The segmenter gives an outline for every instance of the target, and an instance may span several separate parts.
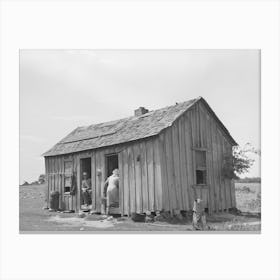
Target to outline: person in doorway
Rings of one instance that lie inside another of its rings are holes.
[[[119,207],[119,171],[118,169],[114,169],[111,176],[109,176],[105,182],[103,194],[104,198],[106,198],[106,215],[110,214],[109,213],[110,207]]]
[[[83,203],[86,207],[87,206],[91,204],[91,197],[92,191],[91,180],[88,176],[87,172],[83,172],[82,187],[82,193]]]
[[[202,230],[206,229],[206,216],[204,207],[203,202],[200,198],[196,198],[198,199],[195,199],[193,209],[193,226],[195,230]],[[199,223],[201,223],[201,228],[199,224]]]

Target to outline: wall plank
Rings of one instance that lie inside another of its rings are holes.
[[[92,153],[91,162],[91,172],[92,190],[92,210],[97,210],[96,204],[97,200],[97,192],[96,169],[96,152],[94,152]]]
[[[107,176],[105,166],[105,154],[109,153],[105,150],[100,150],[100,166],[101,172],[100,181],[101,179],[100,185],[99,196],[97,197],[97,201],[96,203],[98,207],[98,211],[101,211],[101,198],[103,194],[104,188],[104,184],[107,178]]]
[[[154,144],[154,164],[155,184],[155,204],[156,210],[160,211],[163,209],[162,200],[162,194],[163,196],[162,189],[162,183],[161,170],[161,166],[159,150],[159,139],[157,138],[155,138],[153,142]]]
[[[136,212],[138,213],[142,213],[142,208],[143,210],[142,203],[142,188],[141,169],[141,165],[140,161],[142,160],[140,152],[139,144],[137,143],[133,145],[134,160],[135,172],[136,193]]]
[[[57,191],[57,181],[56,174],[57,176],[56,171],[56,166],[57,164],[56,157],[53,157],[53,190],[56,191]]]
[[[204,147],[203,142],[203,137],[202,133],[203,135],[202,126],[202,116],[200,108],[200,104],[198,104],[200,103],[196,104],[196,109],[197,125],[199,137],[199,147]]]
[[[174,169],[173,157],[172,152],[172,137],[171,130],[166,130],[165,133],[165,146],[166,156],[167,174],[168,184],[170,203],[170,210],[172,211],[177,208],[176,195],[175,185],[175,181],[174,176],[175,178]]]
[[[77,211],[80,210],[81,204],[81,171],[80,156],[78,155],[74,158],[76,158],[77,164]]]
[[[49,203],[50,187],[50,179],[49,172],[50,174],[49,167],[49,158],[47,157],[45,157],[45,171],[47,182],[46,181],[47,187],[46,193],[47,207],[49,207]]]
[[[76,158],[74,153],[72,156],[73,168],[73,172],[74,178],[76,185],[77,188],[77,163]],[[77,205],[77,190],[76,193],[73,197],[72,195],[73,205],[73,210],[76,211],[78,210]]]
[[[218,154],[216,130],[214,120],[213,122],[213,118],[211,121],[211,136],[212,144],[213,162],[213,175],[215,187],[214,189],[215,191],[216,203],[216,207],[215,207],[217,211],[222,209],[221,202],[220,188],[219,184],[218,171]]]
[[[95,159],[96,167],[96,172],[95,170],[96,176],[96,210],[97,212],[101,212],[101,203],[100,199],[103,195],[103,193],[101,193],[102,174],[101,165],[101,155],[100,151],[96,151]]]
[[[149,207],[150,211],[154,211],[155,209],[155,186],[154,181],[155,183],[154,174],[154,162],[153,145],[152,140],[148,140],[146,143],[147,155],[147,159],[148,177],[148,191],[149,203]]]
[[[182,185],[181,180],[180,156],[179,145],[179,139],[178,126],[176,121],[173,125],[172,130],[172,145],[173,159],[174,167],[175,181],[176,201],[176,208],[179,209],[183,209],[182,193],[181,188]]]
[[[179,142],[180,160],[180,164],[181,184],[181,188],[182,200],[183,204],[181,210],[187,210],[189,209],[188,194],[188,183],[187,179],[186,154],[185,140],[184,125],[184,121],[185,121],[184,117],[182,117],[178,120],[179,138]]]
[[[207,147],[207,128],[206,124],[207,124],[206,112],[205,112],[202,104],[200,102],[199,104],[199,108],[200,124],[201,141],[201,147]]]
[[[170,198],[168,185],[167,168],[166,159],[165,140],[165,134],[163,133],[161,133],[159,137],[159,152],[161,165],[161,169],[162,187],[162,197],[163,201],[162,203],[162,207],[165,211],[169,211],[170,209]]]
[[[53,156],[52,159],[52,191],[55,191],[56,190],[55,185],[55,160]]]
[[[132,213],[136,212],[136,188],[135,175],[134,158],[134,154],[132,149],[133,148],[129,146],[128,149],[128,154],[129,178],[129,183],[130,203],[130,207],[129,207]]]
[[[143,208],[143,212],[145,212],[149,210],[148,204],[149,200],[148,195],[148,184],[147,169],[147,165],[146,146],[146,141],[140,143],[140,147],[141,161],[140,160],[141,165],[141,169],[142,187],[142,194]]]
[[[124,184],[123,180],[124,176],[123,163],[123,155],[124,154],[120,153],[118,155],[118,164],[120,177],[119,184],[119,205],[120,213],[123,217],[124,213],[124,193],[123,188],[124,190]]]
[[[194,120],[194,124],[193,128],[194,134],[195,145],[192,147],[201,147],[201,143],[200,126],[199,113],[198,104],[195,105],[195,110],[193,116]]]
[[[58,168],[57,173],[58,188],[59,194],[59,207],[61,210],[62,206],[62,194],[63,196],[62,181],[61,179],[62,175],[62,159],[61,157],[57,157],[56,161],[57,161]]]
[[[198,195],[200,195],[199,191],[200,190],[195,187],[196,183],[196,178],[195,159],[195,155],[194,148],[198,148],[200,146],[199,139],[198,131],[197,126],[198,124],[196,115],[197,110],[196,109],[190,111],[190,121],[191,141],[191,154],[192,160],[191,164],[193,172],[193,184],[191,190],[192,188],[192,203],[197,196]]]
[[[52,191],[52,159],[53,158],[49,157],[49,186],[50,194]]]
[[[232,195],[233,197],[234,193],[232,193],[231,183],[231,179],[226,178],[228,179],[226,179],[226,184],[229,196],[228,200],[229,202],[229,206],[230,208],[233,207],[233,200]],[[226,153],[230,158],[232,154],[232,149],[230,144],[228,143],[227,142],[225,138],[224,144],[225,142],[225,147]]]
[[[212,146],[211,129],[211,125],[210,116],[207,115],[206,120],[206,130],[207,138],[206,136],[207,148],[207,178],[209,187],[209,203],[208,207],[209,209],[209,213],[212,214],[212,212],[216,210],[215,203],[215,187],[213,167],[213,155]]]
[[[227,211],[230,207],[230,196],[227,181],[227,179],[223,177],[223,173],[222,176],[222,181],[224,189],[225,199],[225,209],[227,209]],[[224,160],[224,156],[227,154],[225,146],[225,141],[223,136],[221,134],[221,144],[222,154],[222,158],[221,163],[223,169]]]
[[[192,185],[194,185],[194,177],[193,164],[192,145],[191,124],[191,113],[187,112],[184,117],[185,147],[185,151],[186,161],[185,168],[187,172],[187,192],[188,196],[189,210],[191,210],[192,209],[194,197]]]
[[[222,206],[222,210],[226,209],[226,202],[225,185],[222,176],[222,170],[223,152],[222,135],[221,135],[219,130],[218,127],[216,127],[217,131],[218,150],[218,173],[220,186],[221,198]]]
[[[120,153],[122,153],[123,161],[123,186],[124,198],[123,203],[124,213],[125,215],[129,215],[130,213],[130,209],[129,207],[130,205],[129,200],[130,202],[129,185],[129,168],[128,161],[129,161],[128,157],[128,153],[127,149],[125,149]]]

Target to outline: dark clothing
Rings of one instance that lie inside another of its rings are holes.
[[[91,190],[89,191],[82,191],[83,201],[84,204],[89,205],[91,204]]]
[[[91,204],[92,203],[91,198],[92,191],[91,188],[91,180],[90,178],[88,179],[84,179],[82,182],[82,191],[83,203],[87,205]]]

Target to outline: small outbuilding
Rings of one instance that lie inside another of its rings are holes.
[[[52,191],[59,191],[59,205],[60,209],[79,211],[82,203],[81,186],[83,171],[88,173],[92,183],[92,211],[101,212],[101,207],[104,182],[114,169],[118,168],[120,173],[119,186],[119,207],[113,211],[122,215],[130,215],[134,213],[144,213],[148,211],[188,211],[192,209],[194,199],[198,197],[202,199],[209,213],[227,210],[236,206],[234,185],[233,180],[222,175],[225,158],[232,157],[232,147],[237,144],[228,131],[204,99],[200,97],[195,99],[157,110],[151,111],[141,107],[134,111],[134,116],[114,121],[77,128],[59,142],[43,155],[45,159],[46,179],[49,198]]]

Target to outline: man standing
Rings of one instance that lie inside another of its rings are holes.
[[[86,206],[90,205],[91,203],[91,197],[92,191],[91,180],[88,176],[87,172],[83,172],[82,189],[83,204]]]

